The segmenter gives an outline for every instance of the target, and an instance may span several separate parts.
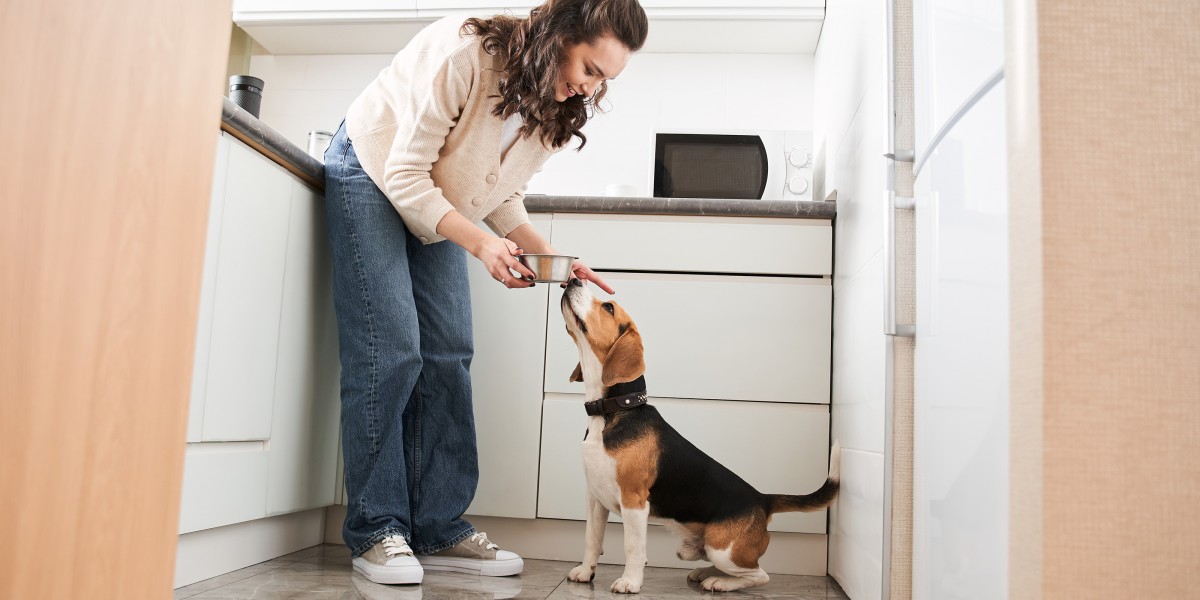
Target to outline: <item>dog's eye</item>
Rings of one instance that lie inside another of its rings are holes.
[[[610,315],[614,314],[614,308],[613,304],[609,302],[606,302],[601,305],[603,309],[607,311]]]

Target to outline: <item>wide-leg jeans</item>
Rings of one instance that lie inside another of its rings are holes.
[[[341,427],[348,509],[343,528],[344,541],[356,557],[387,536],[402,534],[417,554],[430,554],[456,544],[476,532],[461,516],[472,500],[479,480],[469,369],[473,353],[470,299],[465,250],[449,241],[424,245],[407,229],[393,205],[362,169],[342,124],[325,154],[327,224],[334,266],[334,295],[341,363]]]

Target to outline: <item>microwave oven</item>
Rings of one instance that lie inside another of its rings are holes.
[[[702,131],[661,131],[654,134],[653,156],[649,187],[656,198],[700,198],[790,200],[811,200],[812,162],[812,132],[773,130],[706,130]]]

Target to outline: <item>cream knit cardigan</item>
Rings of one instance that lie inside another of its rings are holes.
[[[435,232],[437,224],[446,213],[455,209],[473,222],[481,219],[501,237],[530,220],[522,202],[528,181],[558,149],[546,147],[538,134],[518,139],[501,161],[502,120],[491,113],[498,98],[499,64],[495,57],[484,52],[479,36],[459,34],[464,17],[445,17],[422,30],[353,102],[346,115],[346,131],[364,171],[390,200],[411,232],[426,244],[446,239]]]

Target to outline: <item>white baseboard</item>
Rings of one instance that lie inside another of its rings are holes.
[[[551,519],[523,519],[477,516],[466,516],[472,524],[506,549],[516,552],[525,558],[577,562],[582,559],[585,522]],[[773,532],[767,553],[759,560],[762,568],[772,574],[787,574],[823,576],[827,574],[827,536],[823,534],[810,534]],[[683,561],[674,556],[679,544],[677,537],[662,526],[650,526],[648,533],[648,566],[695,568],[703,563]],[[622,524],[609,522],[606,529],[604,552],[599,561],[606,564],[623,564]],[[325,543],[342,544],[341,526],[346,510],[344,504],[327,507]]]
[[[180,535],[177,548],[174,587],[177,588],[240,569],[323,543],[326,508],[272,517]]]

